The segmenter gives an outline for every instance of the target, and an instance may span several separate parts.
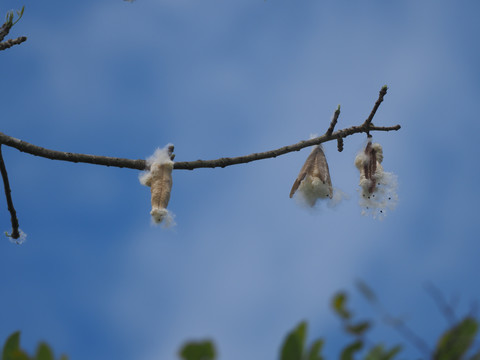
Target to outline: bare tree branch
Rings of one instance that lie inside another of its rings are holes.
[[[0,170],[2,177],[4,185],[4,190],[9,211],[11,215],[12,233],[6,235],[14,239],[18,239],[20,236],[18,219],[16,213],[11,196],[11,191],[9,183],[8,176],[1,149],[1,143],[0,146]]]
[[[297,143],[269,151],[230,158],[223,158],[212,160],[200,160],[185,162],[175,162],[174,169],[181,170],[191,170],[199,168],[210,168],[223,167],[246,163],[275,157],[333,140],[338,140],[343,145],[342,139],[348,136],[359,133],[365,133],[369,134],[370,131],[396,131],[400,129],[400,125],[389,127],[379,127],[371,125],[371,120],[383,99],[386,92],[385,85],[380,92],[379,97],[369,117],[362,125],[349,127],[329,134],[336,124],[339,113],[339,108],[337,108],[329,128],[324,135],[308,140],[304,140]],[[0,132],[0,143],[30,154],[54,160],[60,160],[78,163],[79,162],[99,165],[142,170],[147,169],[148,166],[145,160],[139,159],[135,160],[120,158],[65,152],[47,149],[7,135]]]
[[[395,131],[400,129],[400,125],[389,127],[363,126],[354,126],[334,132],[331,136],[325,135],[308,140],[304,140],[292,145],[285,146],[274,150],[242,156],[230,158],[223,158],[212,160],[199,160],[184,162],[175,162],[174,169],[181,170],[193,170],[199,168],[210,168],[223,167],[276,157],[311,146],[316,145],[336,139],[359,133],[370,131]],[[134,160],[130,159],[75,153],[52,150],[31,144],[23,140],[17,139],[0,132],[0,143],[17,149],[19,151],[54,160],[59,160],[72,162],[76,163],[80,162],[106,166],[143,170],[147,168],[146,161],[141,159]]]
[[[3,50],[7,49],[15,45],[18,45],[27,40],[27,37],[23,36],[22,36],[15,39],[10,39],[6,41],[0,43],[0,51]]]
[[[304,140],[297,143],[269,151],[230,158],[229,157],[212,160],[199,160],[184,162],[175,162],[174,169],[181,170],[191,170],[199,168],[210,168],[223,167],[251,162],[265,159],[272,158],[305,148],[311,146],[334,140],[342,139],[348,136],[359,133],[365,133],[369,134],[370,131],[395,131],[400,129],[400,125],[389,127],[379,127],[371,125],[371,121],[386,92],[386,87],[383,87],[379,97],[369,117],[370,121],[366,121],[360,126],[354,126],[347,128],[328,134],[329,130],[334,128],[339,112],[339,108],[335,113],[334,117],[328,131],[324,135],[308,140]],[[60,160],[78,163],[79,162],[99,165],[142,170],[147,168],[146,161],[141,159],[136,160],[85,154],[65,152],[47,149],[7,135],[0,132],[0,144],[16,148],[17,150],[38,156],[54,160]]]
[[[28,39],[24,36],[19,37],[15,39],[10,39],[3,42],[4,38],[9,34],[11,28],[22,18],[24,11],[25,7],[23,6],[21,10],[16,11],[17,17],[18,18],[14,21],[15,16],[13,10],[8,12],[7,11],[6,19],[5,23],[0,27],[0,51],[7,49],[15,45],[20,44]]]
[[[7,36],[12,26],[12,24],[7,20],[0,28],[0,42]]]
[[[19,139],[14,138],[0,132],[0,143],[17,149],[17,150],[37,156],[55,160],[67,161],[76,163],[80,162],[106,166],[110,166],[124,168],[128,168],[140,170],[144,170],[146,166],[146,161],[141,159],[137,160],[110,157],[75,153],[65,152],[47,149],[29,143]]]
[[[308,140],[304,140],[292,145],[290,145],[274,150],[237,157],[231,158],[222,158],[214,160],[199,160],[187,162],[176,162],[174,168],[175,169],[183,169],[192,170],[198,168],[208,168],[223,167],[255,161],[270,158],[274,158],[294,151],[298,151],[304,148],[330,141],[342,137],[346,137],[353,134],[370,131],[391,131],[400,129],[400,124],[392,127],[372,127],[355,126],[335,132],[329,136],[325,135]]]

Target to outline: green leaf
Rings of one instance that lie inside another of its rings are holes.
[[[334,296],[334,297],[332,301],[332,306],[334,310],[342,319],[346,320],[350,318],[351,317],[351,313],[347,310],[345,306],[346,306],[347,295],[345,293],[341,292]]]
[[[370,322],[366,321],[364,321],[353,325],[352,324],[345,326],[345,330],[350,333],[354,335],[360,336],[370,328],[371,326]]]
[[[11,354],[16,350],[19,350],[20,332],[21,331],[17,331],[10,335],[7,339],[3,347],[2,360],[4,360]]]
[[[311,345],[310,350],[308,355],[307,360],[324,360],[320,353],[322,349],[324,342],[322,339],[318,339]]]
[[[384,348],[383,344],[380,344],[375,346],[366,354],[365,359],[366,360],[381,360],[384,353]]]
[[[4,345],[2,355],[2,360],[11,360],[15,359],[15,354],[20,350],[19,346],[20,338],[20,331],[17,331],[10,335],[7,339]]]
[[[400,351],[401,353],[402,347],[401,345],[396,345],[398,346],[395,346],[387,352],[384,358],[385,360],[389,360],[394,358]]]
[[[42,342],[43,343],[40,343],[37,349],[36,356],[36,360],[54,360],[54,357],[52,351],[48,345],[46,343]]]
[[[5,342],[2,354],[2,360],[28,360],[29,358],[25,352],[20,349],[20,330],[10,335]]]
[[[182,359],[187,360],[215,360],[216,356],[215,346],[214,346],[213,342],[207,340],[202,342],[190,342],[184,345],[181,349],[179,353]]]
[[[434,359],[439,360],[459,360],[468,350],[473,342],[473,341],[478,330],[478,323],[473,317],[466,317],[465,319],[445,332],[441,337],[437,345],[434,356]]]
[[[355,352],[357,352],[363,348],[363,342],[361,341],[357,341],[347,346],[342,352],[340,358],[342,360],[353,360],[353,356]]]
[[[388,360],[393,359],[393,358],[397,353],[401,351],[401,346],[396,346],[392,348],[392,349],[388,351],[384,348],[383,344],[379,344],[371,349],[367,354],[365,358],[365,360]]]
[[[288,334],[282,346],[280,360],[302,360],[304,351],[303,351],[305,344],[307,328],[306,322],[301,322],[297,327]]]

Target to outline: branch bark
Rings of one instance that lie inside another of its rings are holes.
[[[371,131],[397,131],[402,127],[399,125],[388,127],[380,127],[372,125],[371,122],[376,112],[386,93],[387,88],[385,85],[381,90],[378,98],[370,115],[361,126],[355,126],[332,132],[337,120],[339,113],[339,107],[335,112],[333,119],[327,131],[324,135],[308,140],[304,140],[297,143],[269,151],[251,154],[232,158],[228,157],[211,160],[200,160],[181,162],[175,162],[174,169],[179,170],[193,170],[199,168],[209,168],[224,167],[256,161],[264,159],[272,158],[305,148],[333,140],[337,140],[343,143],[342,140],[351,135],[359,133],[367,133],[368,136]],[[148,169],[147,161],[140,159],[129,159],[77,153],[65,152],[54,150],[44,148],[10,136],[0,132],[0,143],[17,149],[19,151],[54,160],[68,161],[76,163],[80,162],[106,166],[144,170]]]
[[[11,191],[9,183],[8,175],[4,161],[1,148],[1,143],[0,146],[0,170],[2,177],[4,185],[4,192],[5,192],[8,209],[11,215],[12,233],[6,235],[14,239],[18,239],[20,237],[18,220],[11,196]]]
[[[0,51],[7,49],[15,45],[20,44],[28,39],[24,36],[19,37],[15,39],[11,39],[4,41],[4,39],[9,33],[12,27],[20,20],[23,15],[24,9],[23,6],[21,10],[17,11],[17,20],[13,22],[14,18],[14,13],[11,11],[7,12],[6,20],[4,24],[0,28]]]
[[[22,43],[27,40],[27,37],[23,36],[22,36],[15,39],[10,39],[6,41],[0,43],[0,51],[3,50],[7,49],[15,45],[18,45]]]
[[[179,170],[193,170],[199,168],[209,168],[224,167],[256,161],[264,159],[272,158],[315,145],[341,138],[344,138],[357,133],[372,131],[395,131],[401,129],[400,125],[389,127],[366,126],[362,125],[339,130],[329,135],[326,134],[309,140],[304,140],[294,144],[286,146],[273,150],[236,157],[230,158],[229,157],[212,160],[200,160],[180,162],[175,162],[174,169]],[[140,170],[148,169],[146,161],[141,159],[129,159],[77,153],[65,152],[54,150],[44,148],[10,136],[0,132],[0,143],[18,150],[32,155],[50,159],[79,163],[87,163],[99,165]]]
[[[382,127],[374,126],[371,122],[388,89],[385,85],[379,93],[379,97],[375,104],[371,114],[363,124],[359,126],[355,126],[332,132],[338,118],[340,112],[338,107],[335,112],[332,122],[324,135],[308,140],[304,140],[297,143],[269,151],[251,154],[232,158],[228,157],[211,160],[200,160],[181,162],[175,162],[174,169],[179,170],[193,170],[199,168],[209,168],[224,167],[256,161],[264,159],[272,158],[305,148],[333,140],[336,140],[343,144],[343,139],[351,135],[359,133],[365,133],[369,135],[370,131],[397,131],[402,127],[399,125],[388,127]],[[140,170],[147,170],[148,166],[146,161],[141,159],[129,159],[77,153],[65,152],[54,150],[44,148],[10,136],[0,132],[0,143],[17,149],[19,151],[54,160],[67,161],[77,163],[79,162],[99,165],[133,169]]]

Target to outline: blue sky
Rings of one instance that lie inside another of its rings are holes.
[[[176,170],[169,208],[176,214],[177,227],[167,230],[150,225],[148,188],[139,185],[137,171],[46,160],[3,147],[21,228],[29,235],[21,247],[6,240],[0,242],[1,275],[0,339],[20,328],[24,346],[31,351],[40,339],[74,359],[140,360],[175,359],[177,350],[185,340],[214,338],[222,359],[276,359],[283,336],[303,318],[310,323],[310,339],[326,336],[325,354],[332,360],[347,341],[328,305],[335,291],[346,289],[353,293],[353,307],[366,316],[377,316],[353,289],[356,278],[370,283],[391,313],[402,315],[430,345],[448,324],[422,286],[430,280],[449,298],[459,296],[458,317],[468,311],[472,302],[480,300],[478,252],[479,156],[476,136],[480,128],[477,109],[479,96],[478,2],[428,1],[379,2],[245,0],[241,2],[176,0],[98,1],[2,1],[1,12],[26,5],[24,17],[13,29],[10,36],[28,35],[28,42],[0,53],[2,113],[1,132],[47,148],[136,159],[149,157],[156,148],[174,142],[177,161],[237,156],[277,148],[324,132],[337,105],[342,105],[338,128],[360,124],[368,115],[382,85],[387,84],[390,89],[373,123],[380,125],[403,125],[399,132],[374,134],[384,148],[384,168],[399,175],[399,205],[381,222],[362,216],[358,204],[358,173],[352,162],[365,140],[362,134],[345,139],[345,150],[338,154],[335,143],[324,144],[334,186],[351,196],[334,210],[324,206],[313,212],[300,207],[287,196],[309,149],[272,159],[220,169]],[[378,320],[371,337],[392,344],[405,341]],[[0,217],[0,229],[11,230],[6,204]],[[404,358],[419,357],[417,350],[406,343]]]

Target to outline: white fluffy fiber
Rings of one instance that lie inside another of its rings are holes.
[[[327,205],[329,208],[333,208],[340,204],[341,201],[350,197],[347,194],[336,188],[331,189],[328,184],[324,184],[320,179],[307,176],[300,185],[295,195],[298,204],[307,208],[314,208],[318,201],[319,200],[327,200]],[[306,178],[310,177],[310,179]]]
[[[168,148],[173,145],[169,143],[165,147],[156,149],[153,155],[149,156],[146,160],[148,167],[151,167],[154,163],[161,164],[171,163],[173,165],[174,162],[171,160]],[[139,180],[142,185],[149,186],[149,182],[152,176],[150,171],[145,171],[139,174]]]
[[[384,171],[382,165],[380,164],[383,160],[383,152],[380,144],[375,143],[371,146],[376,152],[377,161],[375,174],[372,179],[366,179],[363,168],[369,162],[369,157],[364,150],[357,154],[355,161],[355,166],[360,170],[360,190],[359,188],[360,198],[359,203],[362,209],[362,215],[369,215],[380,220],[385,217],[387,210],[392,210],[396,207],[398,200],[397,190],[398,184],[396,175],[392,173]],[[373,192],[370,193],[371,186],[374,179],[376,182]]]
[[[300,184],[297,191],[301,198],[308,206],[313,207],[318,199],[322,199],[331,198],[331,189],[329,184],[323,182],[318,178],[307,175],[305,179]]]
[[[23,244],[26,240],[27,236],[20,228],[19,230],[19,234],[20,234],[19,238],[15,239],[9,235],[6,231],[7,237],[8,237],[10,242],[15,244],[19,245]]]
[[[175,215],[167,209],[162,208],[164,209],[155,208],[157,209],[152,209],[151,213],[152,219],[153,224],[157,225],[161,223],[163,227],[167,228],[175,226],[176,224],[174,220]]]
[[[168,151],[169,147],[173,145],[169,143],[165,147],[161,148],[157,148],[154,153],[154,154],[147,158],[147,165],[150,166],[154,163],[162,164],[169,163],[173,164],[173,162],[170,157],[170,155]]]
[[[396,175],[392,173],[382,171],[381,175],[376,172],[376,177],[377,183],[374,192],[370,194],[368,191],[368,185],[360,187],[360,199],[359,203],[362,208],[362,215],[370,215],[374,218],[383,219],[386,215],[387,210],[393,210],[396,206],[398,201],[397,188],[398,184]]]

